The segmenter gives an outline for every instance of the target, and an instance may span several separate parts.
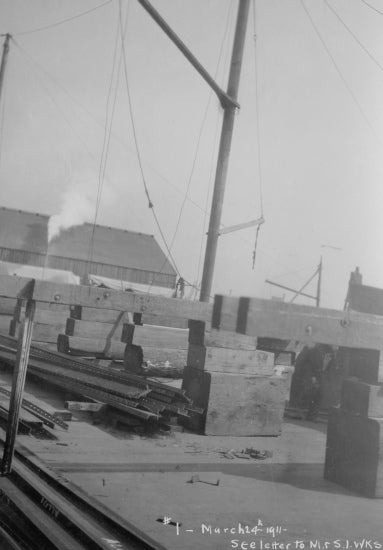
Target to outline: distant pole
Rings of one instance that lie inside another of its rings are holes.
[[[200,301],[208,302],[210,297],[213,279],[214,270],[222,212],[229,157],[236,111],[236,107],[232,104],[228,104],[224,106],[224,113],[220,143],[217,164],[214,188],[205,255],[201,286]],[[232,99],[237,100],[240,76],[242,63],[250,0],[239,0],[236,28],[234,39],[231,62],[227,93]]]
[[[318,268],[318,274],[317,289],[316,306],[319,307],[320,307],[321,292],[321,288],[322,272],[323,266],[322,255],[320,258],[320,262]]]
[[[5,38],[3,46],[3,50],[0,68],[0,99],[1,99],[4,77],[6,65],[9,49],[9,43],[11,36],[8,32],[5,36]]]

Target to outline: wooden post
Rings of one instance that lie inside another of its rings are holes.
[[[225,106],[215,180],[209,226],[202,279],[201,288],[200,301],[205,302],[209,301],[211,292],[220,228],[229,157],[233,132],[236,109],[231,103]],[[249,8],[250,3],[249,0],[240,0],[239,4],[232,56],[228,87],[227,92],[230,97],[236,100],[237,99],[246,31]]]
[[[322,255],[320,258],[320,262],[318,268],[318,272],[317,289],[316,306],[319,307],[320,307],[321,292],[322,272],[323,267],[322,260]]]
[[[31,342],[32,338],[33,324],[35,309],[35,300],[28,300],[26,310],[25,319],[21,327],[19,338],[14,370],[13,374],[12,389],[10,401],[7,430],[2,462],[1,471],[1,475],[8,475],[11,471],[15,443],[18,426],[20,409],[21,405],[25,382]]]
[[[8,56],[9,48],[9,43],[11,36],[8,32],[5,36],[5,38],[3,46],[3,51],[1,63],[0,68],[0,99],[1,97],[4,79],[5,69]]]

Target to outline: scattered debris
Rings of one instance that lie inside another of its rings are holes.
[[[222,457],[228,459],[232,459],[237,458],[249,460],[251,459],[262,460],[273,457],[273,451],[264,450],[260,451],[252,448],[246,448],[246,449],[239,451],[233,449],[227,450],[223,450],[219,451]]]
[[[205,481],[207,480],[201,480],[199,477],[199,475],[193,475],[189,481],[186,482],[189,483],[202,483],[214,486],[219,486],[220,482],[220,479],[219,479],[215,482]]]

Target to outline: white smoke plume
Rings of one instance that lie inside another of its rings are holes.
[[[77,226],[94,220],[95,212],[95,199],[90,197],[88,193],[83,186],[71,185],[64,193],[62,197],[62,202],[58,213],[50,217],[48,224],[48,243],[50,243],[53,239],[59,235],[61,230],[67,229],[73,226]]]

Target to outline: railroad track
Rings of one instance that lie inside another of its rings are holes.
[[[23,455],[19,448],[15,453],[12,472],[6,477],[0,477],[0,545],[2,549],[23,550],[165,550],[165,548],[134,526],[107,509],[87,495],[82,493],[63,478],[49,470],[35,458],[31,459]]]

